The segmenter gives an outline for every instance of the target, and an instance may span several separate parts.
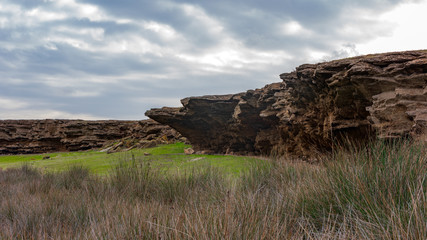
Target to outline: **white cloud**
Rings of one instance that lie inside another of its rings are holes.
[[[108,41],[104,42],[104,45],[98,45],[100,46],[93,45],[86,49],[88,51],[100,51],[114,53],[126,53],[142,55],[147,54],[152,54],[157,56],[161,56],[168,51],[168,47],[164,48],[161,46],[148,40],[143,37],[136,34],[127,34],[126,38],[113,38]]]
[[[410,50],[427,49],[427,29],[424,24],[427,23],[427,1],[422,1],[417,3],[407,3],[401,4],[393,9],[392,11],[380,15],[378,19],[385,22],[389,22],[393,24],[394,29],[387,34],[381,35],[373,40],[366,42],[367,43],[356,44],[358,51],[363,54],[394,51]]]
[[[180,99],[181,98],[177,98],[159,97],[142,97],[140,98],[136,98],[132,100],[136,102],[136,103],[145,104],[149,103],[154,107],[165,107],[163,106],[172,107],[177,107],[181,106]]]
[[[170,40],[176,39],[179,37],[180,37],[176,30],[169,25],[153,21],[150,21],[142,23],[142,26],[146,29],[152,30],[153,31],[159,34],[163,39]]]
[[[101,93],[98,91],[87,91],[77,90],[73,90],[69,95],[69,96],[74,97],[80,98],[83,97],[95,97],[100,95]]]
[[[54,2],[61,10],[65,8],[67,12],[72,12],[72,16],[74,16],[80,19],[86,18],[92,21],[99,21],[109,19],[106,15],[98,6],[90,4],[85,4],[79,3],[74,0],[58,0],[54,1],[51,2]]]
[[[61,11],[56,11],[53,9],[44,9],[43,7],[39,7],[28,10],[23,9],[22,7],[18,5],[5,2],[0,5],[0,14],[4,14],[8,16],[7,18],[0,18],[0,24],[1,28],[14,28],[18,26],[31,27],[37,26],[45,22],[63,20],[69,17],[69,13]]]
[[[293,36],[308,37],[312,35],[313,33],[309,30],[303,27],[299,22],[293,20],[285,23],[282,26],[279,30],[283,35],[288,36]]]
[[[283,64],[285,60],[288,60],[292,57],[284,51],[259,51],[261,50],[247,48],[244,44],[240,43],[233,39],[226,39],[213,49],[199,54],[178,54],[177,56],[181,59],[196,67],[209,73],[213,72],[220,73],[233,73],[238,74],[246,71],[249,69],[254,69],[261,70],[273,65],[279,65]]]
[[[0,4],[0,28],[12,30],[10,36],[15,42],[6,41],[1,46],[9,50],[21,49],[33,49],[39,47],[43,47],[50,50],[57,50],[57,43],[66,44],[78,49],[91,52],[101,51],[114,52],[121,52],[124,48],[127,50],[140,53],[141,48],[143,53],[154,52],[159,49],[155,49],[155,45],[147,41],[136,33],[129,40],[126,35],[119,40],[114,38],[106,38],[104,28],[100,27],[71,26],[64,20],[81,19],[88,19],[95,22],[114,22],[118,24],[135,24],[135,22],[128,19],[117,18],[107,14],[99,7],[95,5],[79,3],[74,0],[59,0],[55,1],[45,1],[53,3],[49,5],[42,5],[38,7],[27,10],[17,4],[5,3]],[[174,33],[172,28],[167,28],[167,25],[156,24],[152,23],[150,27],[164,37],[171,37]],[[46,22],[54,22],[61,21],[47,28]],[[13,31],[18,28],[25,29],[25,31]],[[130,45],[128,49],[126,45]]]
[[[88,114],[79,114],[47,109],[34,110],[32,109],[24,109],[26,110],[3,111],[0,117],[0,119],[76,119],[95,120],[99,120],[106,119],[105,117],[101,117]]]
[[[40,8],[34,8],[36,9],[32,9],[26,12],[26,16],[33,18],[34,21],[35,19],[41,22],[46,22],[51,21],[62,20],[67,18],[67,14],[59,12],[47,11]]]
[[[119,84],[118,76],[96,77],[85,75],[79,75],[80,80],[76,79],[72,77],[63,76],[59,75],[60,76],[45,76],[38,80],[36,82],[40,89],[46,89],[45,91],[49,96],[68,97],[80,98],[85,97],[94,97],[101,96],[104,90],[104,84]]]
[[[98,28],[78,27],[80,28],[74,27],[65,26],[62,26],[55,28],[54,32],[61,34],[69,34],[69,35],[77,37],[86,39],[89,37],[94,40],[99,41],[105,40],[104,39],[104,35],[105,31],[104,29],[99,27]]]
[[[0,109],[12,110],[25,108],[29,106],[29,104],[21,100],[8,98],[2,97],[0,97]],[[4,114],[2,113],[1,113],[2,115]]]
[[[54,51],[59,49],[57,47],[54,43],[50,42],[46,42],[44,45],[45,48],[49,50],[53,50]]]
[[[327,52],[321,51],[314,49],[306,49],[305,52],[306,55],[310,57],[308,58],[313,62],[311,63],[319,62],[323,61],[328,60],[329,57]]]
[[[341,13],[341,17],[343,21],[336,24],[337,28],[336,30],[338,37],[343,38],[352,39],[358,41],[364,41],[372,39],[372,38],[380,35],[384,36],[386,35],[390,36],[392,31],[395,26],[393,22],[388,19],[380,18],[378,12],[376,12],[376,9],[358,8],[348,8]]]
[[[217,35],[221,35],[223,32],[224,28],[221,23],[210,16],[201,8],[193,5],[187,4],[181,4],[177,6],[189,17],[194,19],[194,23],[200,24],[204,26],[205,26],[204,32],[205,31],[209,32],[212,34]]]

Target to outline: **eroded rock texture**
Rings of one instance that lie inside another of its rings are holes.
[[[137,139],[143,143],[154,141],[158,142],[160,139],[172,141],[180,139],[179,133],[167,126],[158,123],[152,120],[134,121],[116,121],[112,120],[106,121],[61,120],[5,120],[0,122],[0,154],[41,153],[63,151],[77,151],[103,147],[109,141],[119,140],[126,137]]]
[[[153,109],[146,112],[147,116],[161,123],[169,125],[178,131],[190,141],[195,149],[218,153],[255,154],[281,154],[312,155],[317,152],[329,151],[335,142],[344,138],[359,141],[375,136],[386,139],[408,137],[427,141],[427,51],[409,51],[362,56],[316,64],[307,64],[297,67],[294,72],[281,74],[282,82],[267,85],[263,88],[232,95],[192,97],[181,100],[183,108],[171,108]]]

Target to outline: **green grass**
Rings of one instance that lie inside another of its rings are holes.
[[[192,146],[182,143],[174,143],[176,144],[163,145],[152,148],[144,149],[135,149],[128,152],[121,152],[109,154],[97,151],[75,152],[54,153],[34,155],[22,155],[0,156],[0,168],[6,169],[9,168],[17,168],[25,164],[50,172],[67,170],[74,166],[80,166],[88,169],[91,173],[95,173],[101,175],[106,175],[116,166],[121,163],[134,160],[143,161],[149,161],[153,166],[166,171],[175,172],[179,172],[188,171],[190,168],[210,165],[214,167],[222,168],[225,173],[234,175],[238,175],[243,171],[247,170],[251,165],[262,161],[252,157],[246,157],[219,155],[184,155],[184,149]],[[42,158],[49,155],[49,159]]]

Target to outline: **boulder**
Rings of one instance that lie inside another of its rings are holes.
[[[192,97],[181,100],[182,108],[170,108],[152,109],[146,112],[147,116],[159,122],[170,126],[179,132],[190,141],[196,151],[223,153],[269,155],[288,155],[310,156],[314,154],[330,151],[336,143],[344,141],[364,141],[376,137],[384,139],[409,138],[427,142],[427,50],[366,55],[316,64],[305,64],[298,67],[292,72],[279,75],[283,82],[272,83],[262,88],[236,94]]]

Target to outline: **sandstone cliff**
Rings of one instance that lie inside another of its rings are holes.
[[[134,121],[116,121],[112,120],[106,121],[61,120],[5,120],[0,122],[0,154],[41,153],[63,151],[75,151],[99,148],[112,141],[116,141],[126,137],[136,139],[142,144],[149,142],[174,141],[182,138],[176,131],[167,126],[158,123],[152,120]]]
[[[181,100],[183,108],[172,108],[152,109],[146,112],[147,116],[161,123],[166,124],[177,130],[190,141],[195,149],[218,153],[257,154],[286,154],[307,155],[330,150],[334,142],[340,141],[344,138],[357,141],[376,136],[387,139],[392,138],[414,138],[427,142],[427,51],[423,50],[369,55],[315,64],[300,65],[294,72],[281,74],[280,78],[284,81],[267,85],[263,88],[231,95],[192,97]]]

